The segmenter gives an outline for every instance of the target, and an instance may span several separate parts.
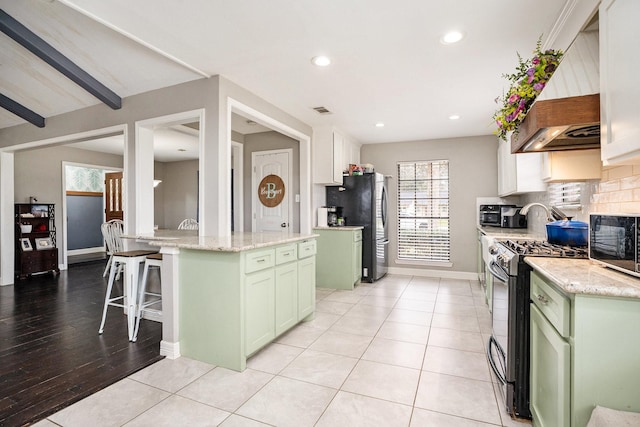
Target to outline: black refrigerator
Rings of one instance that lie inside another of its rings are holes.
[[[326,206],[337,206],[342,207],[342,214],[345,220],[345,225],[352,226],[363,226],[362,257],[362,281],[372,282],[381,278],[387,273],[389,261],[389,248],[387,217],[387,199],[386,178],[381,173],[366,173],[361,175],[343,177],[343,185],[326,187]]]

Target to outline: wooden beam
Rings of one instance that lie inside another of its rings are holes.
[[[56,49],[1,9],[0,10],[0,30],[11,38],[80,86],[113,109],[120,109],[122,101],[120,97],[81,68],[61,53]]]
[[[45,127],[45,118],[43,117],[19,103],[9,98],[4,95],[0,94],[0,107],[5,109],[27,121],[38,127],[42,128]]]

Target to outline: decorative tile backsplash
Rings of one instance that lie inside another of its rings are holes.
[[[590,213],[596,212],[603,213],[640,213],[640,165],[635,166],[620,166],[603,169],[601,180],[586,181],[583,185],[581,197],[582,210],[563,210],[568,215],[572,215],[573,219],[588,222]],[[545,225],[546,221],[542,212],[537,216],[532,208],[528,217],[529,231],[544,234],[546,233]],[[549,198],[546,192],[526,194],[522,199],[523,204],[534,202],[539,202],[549,206]]]
[[[597,182],[595,185],[589,201],[589,212],[616,213],[640,213],[640,165],[636,166],[621,166],[603,170],[601,181]]]
[[[65,169],[66,187],[66,191],[102,192],[104,191],[104,170],[100,169],[66,165]]]

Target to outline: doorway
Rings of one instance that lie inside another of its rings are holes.
[[[290,231],[291,221],[293,217],[291,199],[291,186],[292,168],[291,163],[292,149],[265,151],[252,153],[252,232],[271,231]]]

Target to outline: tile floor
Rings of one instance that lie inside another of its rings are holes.
[[[163,360],[39,422],[36,426],[188,426],[386,426],[522,426],[527,424],[511,420],[504,411],[485,356],[484,348],[491,329],[491,320],[479,283],[474,281],[390,275],[373,284],[362,283],[353,291],[317,290],[316,319],[299,325],[248,360],[248,369],[240,373],[182,357],[176,360]]]

